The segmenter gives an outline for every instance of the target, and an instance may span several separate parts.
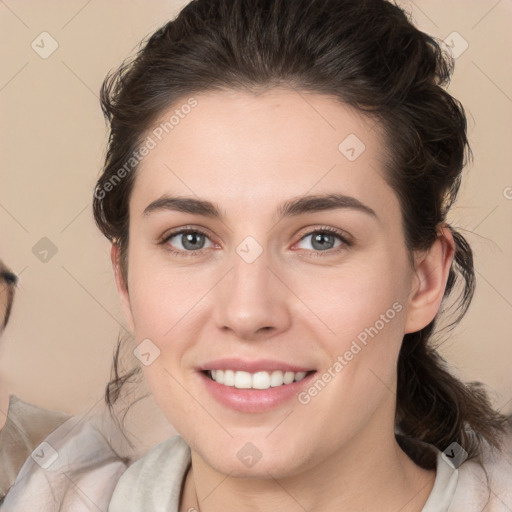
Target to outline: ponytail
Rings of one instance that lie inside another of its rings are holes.
[[[467,452],[470,458],[480,455],[481,440],[485,440],[489,445],[500,448],[500,434],[504,432],[506,425],[506,417],[494,410],[481,383],[476,382],[464,383],[450,373],[445,361],[429,342],[433,333],[437,318],[419,332],[405,334],[398,361],[397,406],[396,415],[397,425],[404,435],[432,444],[442,451],[455,441]],[[475,275],[472,250],[463,236],[450,227],[456,246],[454,259],[445,290],[445,298],[449,295],[460,277],[464,283],[457,307],[458,315],[446,328],[450,328],[457,324],[469,308],[475,289]]]

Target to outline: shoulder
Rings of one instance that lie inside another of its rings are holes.
[[[18,432],[22,432],[32,447],[34,447],[60,425],[70,418],[71,416],[65,413],[58,411],[48,410],[26,402],[12,394],[9,401],[8,418],[16,427]]]
[[[435,453],[435,460],[436,476],[433,488],[422,512],[484,512],[512,512],[512,429],[506,431],[502,438],[502,445],[500,450],[492,448],[482,440],[480,455],[464,460],[467,454],[460,445],[452,444],[443,453],[433,446],[414,439],[402,440],[402,446],[406,447],[411,458],[422,467],[429,468],[432,463],[430,456]]]
[[[486,512],[503,512],[512,510],[512,432],[508,432],[504,438],[504,442],[501,451],[484,447],[481,457],[465,461],[458,469],[458,481],[450,512],[467,511],[480,511],[485,509]]]
[[[75,416],[64,422],[37,446],[26,460],[21,469],[2,506],[2,512],[24,512],[28,510],[37,510],[41,512],[57,512],[63,510],[67,512],[83,512],[91,510],[106,510],[116,483],[128,466],[127,462],[115,453],[101,428],[94,418]]]
[[[132,464],[123,474],[116,485],[108,511],[113,512],[126,512],[162,510],[177,510],[178,502],[183,480],[190,462],[190,449],[181,436],[176,435],[151,449],[145,456]]]

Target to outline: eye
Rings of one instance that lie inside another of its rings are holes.
[[[167,249],[171,252],[179,255],[188,256],[192,256],[202,254],[203,249],[205,249],[205,241],[210,239],[205,233],[196,229],[192,229],[183,229],[169,234],[163,239],[161,243],[166,245]],[[178,244],[176,249],[174,244]],[[173,242],[174,238],[177,240]]]
[[[351,244],[341,232],[333,228],[324,227],[326,228],[321,228],[311,231],[301,238],[299,244],[307,240],[311,240],[309,244],[314,252],[327,252],[330,254],[336,253],[351,245]],[[333,245],[336,243],[336,239],[338,239],[339,243],[338,245]],[[310,250],[307,246],[306,249]]]
[[[202,255],[205,249],[214,246],[207,234],[200,230],[191,228],[184,228],[166,235],[160,243],[165,246],[167,250],[179,256],[195,256]],[[343,232],[329,227],[322,227],[308,233],[301,238],[298,244],[302,243],[309,238],[312,249],[304,248],[316,256],[324,256],[317,253],[328,253],[328,255],[339,252],[352,245]],[[210,241],[210,246],[205,246],[206,241]],[[336,239],[340,242],[335,246]]]

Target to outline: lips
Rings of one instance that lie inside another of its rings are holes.
[[[312,368],[273,360],[260,360],[250,361],[231,358],[212,361],[203,365],[197,369],[207,390],[217,401],[228,408],[244,412],[263,412],[275,408],[296,396],[310,381],[312,375],[317,372]]]
[[[202,365],[198,368],[200,371],[221,370],[243,371],[251,373],[255,373],[261,371],[271,372],[273,371],[292,372],[296,373],[301,372],[309,372],[316,369],[312,367],[302,366],[281,361],[262,359],[250,361],[233,358],[225,358],[211,361]]]

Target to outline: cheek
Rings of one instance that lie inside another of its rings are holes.
[[[322,338],[338,351],[348,348],[352,340],[359,339],[363,342],[369,336],[368,331],[375,332],[374,326],[379,331],[399,331],[403,320],[402,315],[398,315],[398,310],[403,310],[406,285],[406,277],[403,271],[403,261],[398,257],[383,251],[379,254],[374,253],[368,258],[361,258],[346,265],[342,265],[334,272],[332,268],[325,272],[312,274],[310,279],[298,274],[292,287],[307,307],[303,309],[303,318],[310,318],[309,325],[314,326],[317,333],[323,332],[326,334]]]
[[[198,267],[188,268],[167,261],[160,251],[142,249],[134,246],[130,256],[130,300],[136,331],[139,335],[163,340],[170,336],[174,328],[183,328],[179,323],[183,319],[194,315],[194,309],[198,304],[205,293],[205,289],[212,288],[207,276]]]
[[[133,250],[130,256],[130,299],[135,328],[135,337],[137,344],[148,338],[155,345],[154,351],[158,355],[151,364],[142,366],[148,386],[161,409],[166,415],[170,411],[181,411],[168,420],[178,425],[180,418],[188,417],[191,405],[190,396],[184,390],[184,382],[190,375],[184,375],[184,371],[191,372],[190,367],[186,367],[187,355],[201,336],[205,315],[205,294],[216,282],[213,276],[202,275],[200,271],[176,267],[166,263],[162,257],[155,258],[150,252]]]
[[[145,264],[138,274],[133,272],[131,304],[135,325],[135,337],[138,344],[149,338],[154,345],[153,349],[157,355],[150,365],[141,365],[148,388],[151,392],[156,403],[171,424],[179,431],[189,431],[188,418],[198,417],[197,408],[186,389],[189,385],[189,375],[184,373],[183,365],[187,352],[198,338],[200,333],[194,320],[199,298],[204,294],[189,287],[183,273],[175,272],[171,274],[164,269],[160,269]]]
[[[197,419],[201,418],[202,426],[215,432],[216,425],[201,407],[200,402],[193,399],[187,384],[180,373],[162,361],[162,356],[151,365],[143,368],[144,377],[148,388],[157,406],[172,426],[180,433],[186,433],[191,444],[200,431],[195,423]]]
[[[403,335],[405,319],[405,302],[407,286],[407,274],[404,270],[405,257],[383,251],[380,256],[374,253],[371,261],[364,261],[345,269],[340,269],[339,275],[331,275],[315,283],[315,294],[302,288],[302,295],[321,320],[312,317],[310,325],[316,325],[315,332],[326,332],[318,338],[328,356],[320,373],[328,382],[324,389],[320,383],[322,399],[316,400],[316,390],[311,390],[313,397],[305,396],[303,401],[314,401],[315,414],[323,414],[325,410],[321,404],[332,403],[338,405],[330,414],[343,416],[342,411],[358,410],[362,413],[362,403],[370,412],[393,387],[396,376],[396,365]]]

